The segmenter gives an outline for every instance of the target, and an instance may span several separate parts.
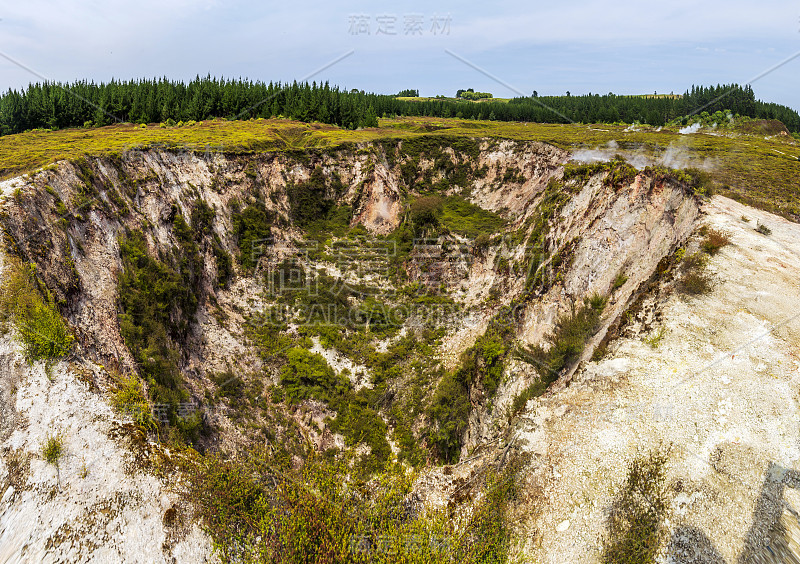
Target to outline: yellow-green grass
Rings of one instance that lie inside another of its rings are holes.
[[[399,100],[419,102],[417,101],[445,101],[456,102],[460,101],[464,102],[468,101],[475,102],[497,102],[506,103],[510,101],[510,98],[484,98],[476,100],[469,100],[461,98],[451,97],[443,97],[439,98],[435,97],[395,97]]]
[[[607,148],[612,141],[622,149],[635,150],[649,156],[663,154],[670,147],[689,166],[708,165],[721,192],[744,200],[764,208],[800,217],[800,146],[793,137],[780,135],[768,138],[729,131],[722,135],[702,133],[683,135],[674,129],[601,124],[549,124],[467,120],[454,118],[405,117],[379,120],[379,127],[352,131],[325,124],[300,122],[282,119],[263,119],[243,121],[212,120],[179,127],[141,126],[129,124],[89,129],[70,129],[55,131],[36,131],[0,137],[0,179],[36,170],[58,160],[79,158],[84,155],[107,155],[131,149],[162,145],[196,151],[219,150],[231,153],[252,153],[336,147],[348,143],[357,143],[431,135],[459,136],[545,142],[569,150]]]
[[[629,96],[633,97],[652,98],[658,99],[665,98],[676,99],[680,99],[684,96],[681,94],[638,94]]]

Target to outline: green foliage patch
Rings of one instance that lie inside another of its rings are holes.
[[[194,293],[197,271],[196,248],[191,248],[188,229],[182,219],[176,222],[179,242],[190,248],[189,255],[179,251],[179,257],[172,257],[172,264],[154,258],[149,255],[144,235],[138,231],[130,233],[120,240],[120,251],[123,267],[119,277],[119,317],[121,334],[149,385],[151,395],[156,402],[175,405],[186,396],[179,367],[180,353],[176,345],[184,337],[198,304],[198,298]]]
[[[607,301],[605,297],[595,294],[584,299],[584,304],[569,314],[558,318],[552,333],[545,337],[550,346],[546,349],[540,345],[529,348],[522,348],[519,352],[520,358],[532,364],[539,373],[541,379],[522,392],[523,399],[515,400],[515,410],[519,409],[530,399],[539,395],[545,391],[548,385],[555,381],[563,370],[571,365],[579,359],[589,338],[594,334]]]
[[[469,202],[460,196],[449,196],[443,200],[440,222],[449,231],[463,235],[472,239],[476,239],[482,235],[492,236],[501,232],[506,225],[506,221],[494,212],[489,211]]]
[[[301,468],[290,468],[264,453],[251,452],[245,460],[227,460],[217,457],[205,457],[196,467],[192,481],[193,496],[198,502],[201,521],[213,540],[216,553],[223,562],[301,563],[322,562],[433,564],[457,562],[467,564],[499,564],[508,562],[511,548],[509,510],[515,502],[523,460],[515,459],[500,469],[488,468],[484,478],[477,486],[481,493],[470,511],[453,520],[447,511],[411,506],[407,500],[415,477],[398,466],[388,467],[368,482],[351,475],[348,458],[309,456]]]
[[[608,524],[608,535],[604,540],[602,560],[605,564],[649,564],[654,562],[666,531],[664,523],[669,506],[669,501],[666,486],[666,465],[669,455],[669,449],[661,449],[636,457],[630,464],[625,482],[618,490],[610,512]]]
[[[35,274],[35,266],[23,263],[14,257],[8,256],[6,262],[3,284],[0,288],[0,315],[5,320],[9,319],[13,322],[23,349],[23,354],[29,363],[39,360],[51,361],[61,358],[70,352],[74,338],[58,310],[50,293],[37,282]]]
[[[349,380],[341,375],[337,375],[322,356],[299,347],[295,347],[288,351],[286,364],[281,369],[281,383],[289,403],[295,403],[307,399],[316,399],[327,403],[337,414],[336,418],[330,422],[331,429],[344,435],[351,447],[363,443],[370,447],[371,453],[364,461],[364,470],[370,472],[381,468],[388,460],[391,450],[386,439],[387,429],[381,417],[369,405],[368,399],[354,391]]]
[[[134,374],[127,376],[118,376],[111,392],[111,405],[120,414],[131,417],[136,425],[144,432],[157,431],[158,428],[152,413],[151,407],[143,390],[142,384]]]
[[[65,439],[63,434],[57,433],[55,434],[48,434],[43,444],[42,443],[41,453],[43,457],[49,464],[58,467],[61,459],[64,453],[64,445]]]
[[[251,269],[255,267],[259,258],[261,245],[267,244],[270,237],[273,219],[271,214],[266,208],[264,202],[258,200],[242,208],[238,201],[231,202],[231,214],[234,234],[239,250],[239,261],[245,269]],[[230,266],[223,258],[223,278],[230,275]]]

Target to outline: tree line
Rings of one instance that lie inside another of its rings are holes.
[[[220,117],[234,119],[283,116],[303,121],[318,121],[352,129],[377,126],[377,115],[371,102],[376,96],[358,91],[346,91],[326,84],[284,84],[197,77],[187,84],[166,79],[123,81],[96,84],[92,82],[80,81],[68,85],[48,82],[33,84],[22,91],[10,90],[0,97],[0,133],[5,135],[37,128],[53,129],[82,126],[101,126],[119,122],[142,123],[156,123],[169,121],[198,121]]]
[[[68,84],[46,82],[33,84],[21,91],[11,90],[0,96],[0,134],[5,135],[38,128],[59,128],[108,125],[116,122],[153,123],[172,121],[199,121],[218,117],[232,119],[266,118],[280,116],[307,122],[316,121],[351,129],[377,126],[377,116],[424,116],[550,123],[589,123],[638,122],[658,126],[677,121],[688,123],[693,113],[723,111],[753,118],[781,120],[791,131],[800,131],[800,114],[785,106],[756,100],[751,86],[723,85],[704,87],[694,86],[682,96],[660,97],[591,94],[576,96],[534,96],[513,98],[508,103],[486,100],[479,104],[470,101],[449,99],[401,100],[395,96],[340,89],[325,83],[268,83],[239,79],[216,79],[209,76],[185,83],[164,78],[100,83],[81,81]]]

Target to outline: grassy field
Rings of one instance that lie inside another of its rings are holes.
[[[405,101],[440,101],[459,102],[472,101],[477,103],[488,102],[496,102],[505,103],[509,102],[510,98],[487,98],[476,100],[466,100],[461,98],[449,97],[438,98],[434,97],[397,97],[397,99]]]
[[[678,99],[682,98],[684,96],[681,94],[641,94],[637,95],[630,95],[635,97],[650,98],[659,99],[663,98]]]
[[[800,143],[790,136],[767,137],[727,131],[723,135],[713,132],[684,135],[668,128],[655,129],[645,126],[635,128],[622,125],[547,124],[465,120],[450,118],[407,117],[379,120],[379,127],[353,131],[318,123],[304,123],[281,119],[238,121],[215,120],[177,127],[119,125],[90,129],[71,129],[55,131],[36,131],[0,137],[0,178],[7,178],[38,169],[59,160],[124,152],[129,149],[159,146],[203,152],[207,150],[240,153],[318,149],[385,139],[400,139],[428,135],[462,136],[546,142],[571,151],[603,148],[607,153],[617,150],[653,158],[671,158],[672,167],[703,166],[709,169],[719,191],[763,208],[800,218]]]

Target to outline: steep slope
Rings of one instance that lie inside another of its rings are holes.
[[[647,298],[636,320],[652,320],[649,330],[641,334],[633,332],[615,342],[609,355],[578,370],[569,387],[531,403],[518,422],[517,438],[523,449],[536,455],[530,468],[528,488],[539,493],[525,534],[537,562],[598,562],[614,488],[621,487],[626,467],[636,454],[672,444],[667,473],[670,506],[665,525],[670,533],[661,549],[666,562],[793,562],[782,550],[797,534],[797,463],[800,458],[798,416],[800,319],[796,311],[800,296],[797,274],[800,264],[800,226],[718,196],[704,207],[703,225],[728,232],[731,242],[708,262],[715,283],[711,293],[691,298],[670,290],[668,281]],[[769,237],[754,230],[759,222],[772,228]],[[654,347],[642,340],[657,335]]]
[[[190,505],[176,503],[188,491],[174,465],[214,452],[236,457],[263,445],[297,467],[308,449],[352,454],[357,471],[374,474],[394,459],[418,470],[431,463],[460,463],[424,473],[417,487],[420,498],[469,505],[471,496],[449,496],[461,472],[468,485],[471,474],[515,428],[528,435],[527,416],[515,419],[527,399],[539,405],[562,405],[584,376],[595,348],[616,350],[613,337],[635,329],[623,314],[649,295],[660,268],[695,230],[700,211],[691,176],[659,167],[639,172],[620,161],[594,166],[565,165],[570,154],[540,142],[423,138],[299,153],[244,155],[151,150],[59,163],[52,169],[1,183],[6,252],[35,264],[36,275],[78,337],[69,360],[54,365],[52,383],[43,362],[13,373],[15,394],[3,396],[4,459],[6,468],[1,537],[13,560],[28,551],[56,560],[67,558],[66,542],[86,537],[87,507],[98,535],[74,549],[81,557],[197,561],[209,555],[209,540],[200,533]],[[85,491],[93,476],[69,456],[61,469],[63,481],[50,500],[53,467],[39,459],[40,443],[52,422],[69,415],[67,452],[107,453],[99,465],[109,486]],[[124,402],[115,413],[108,405],[123,374],[136,373],[146,387],[157,426],[143,426]],[[554,360],[552,337],[567,320],[594,315],[562,356]],[[148,524],[140,538],[115,541],[122,523],[137,518]],[[530,492],[538,492],[542,452],[536,447],[515,447],[514,452],[534,451]],[[22,529],[10,523],[30,522],[39,511],[65,506],[58,518]],[[120,491],[132,499],[126,510],[92,511],[92,507],[110,503]],[[21,366],[18,344],[7,335],[2,362]],[[502,464],[510,447],[497,455]]]

